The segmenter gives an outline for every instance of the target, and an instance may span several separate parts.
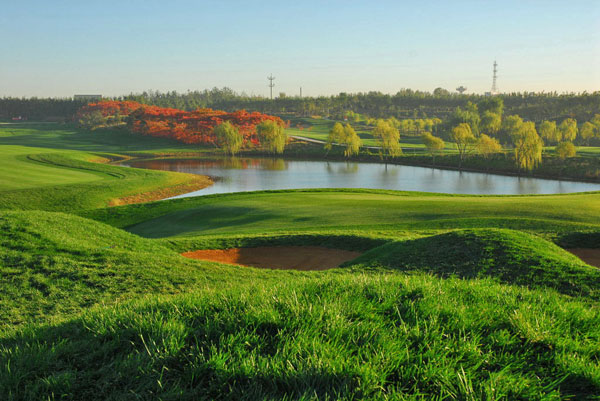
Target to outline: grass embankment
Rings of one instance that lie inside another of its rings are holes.
[[[600,392],[600,315],[598,308],[598,271],[538,236],[551,238],[569,246],[600,247],[600,202],[598,193],[548,196],[461,196],[365,190],[311,190],[229,194],[97,209],[112,199],[159,184],[173,174],[88,163],[88,158],[108,153],[120,153],[119,140],[125,148],[131,139],[114,133],[89,134],[37,130],[8,135],[0,129],[4,168],[0,174],[11,187],[0,189],[0,209],[71,210],[96,221],[68,214],[26,210],[0,210],[0,398],[8,400],[68,399],[407,399],[491,399],[595,399]],[[368,252],[345,267],[323,272],[270,271],[183,259],[178,253],[201,248],[275,245],[319,245]],[[168,147],[146,137],[155,149],[131,144],[130,152],[160,152]],[[529,231],[537,236],[506,230],[489,230],[500,227]],[[24,180],[13,178],[22,168]]]

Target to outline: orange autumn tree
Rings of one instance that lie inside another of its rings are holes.
[[[193,111],[186,111],[149,105],[128,101],[104,101],[84,106],[78,113],[76,117],[80,122],[87,117],[90,121],[97,121],[100,116],[106,121],[113,120],[118,116],[120,122],[126,119],[130,131],[138,134],[169,138],[188,144],[209,144],[217,146],[217,141],[214,132],[215,127],[227,121],[234,126],[242,137],[244,146],[248,147],[261,145],[256,130],[257,125],[264,121],[272,121],[281,126],[286,124],[278,117],[260,113],[241,110],[229,113],[224,111],[206,108]],[[89,118],[92,114],[95,118]]]

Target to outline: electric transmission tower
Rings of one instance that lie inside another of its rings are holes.
[[[498,93],[497,86],[497,63],[495,59],[493,66],[493,81],[491,90],[491,94],[494,95]]]
[[[272,76],[272,74],[266,78],[269,80],[269,85],[268,85],[270,89],[270,98],[272,101],[273,97],[273,88],[275,85],[273,81],[275,80],[275,77]]]

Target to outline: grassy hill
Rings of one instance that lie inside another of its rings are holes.
[[[391,242],[373,249],[348,264],[357,269],[380,266],[406,272],[423,271],[444,277],[455,276],[468,279],[490,277],[505,283],[522,285],[532,287],[549,287],[570,295],[587,296],[598,299],[600,295],[600,270],[594,267],[588,266],[575,256],[553,244],[533,235],[511,230],[481,229],[479,230],[462,230],[416,239]]]

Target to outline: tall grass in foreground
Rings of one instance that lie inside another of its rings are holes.
[[[277,284],[240,286],[228,290],[121,305],[110,309],[96,309],[72,321],[51,326],[29,327],[17,334],[6,334],[0,341],[0,394],[4,400],[73,399],[99,400],[112,399],[158,399],[165,400],[254,399],[432,399],[483,400],[516,399],[596,399],[600,391],[600,316],[596,304],[569,298],[548,290],[531,290],[479,280],[440,279],[425,275],[338,274],[319,278],[297,278]]]

